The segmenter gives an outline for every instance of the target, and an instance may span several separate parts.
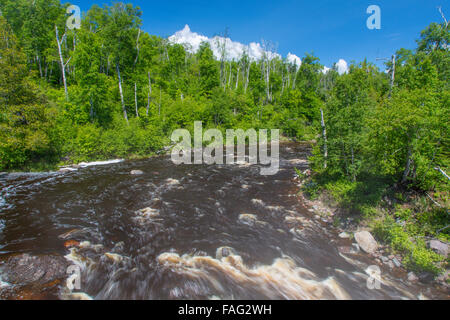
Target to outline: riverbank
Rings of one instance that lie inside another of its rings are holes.
[[[0,177],[12,173],[28,173],[61,172],[66,172],[75,171],[81,168],[100,165],[106,165],[120,163],[118,162],[148,159],[158,156],[166,154],[170,150],[171,146],[167,146],[156,152],[145,155],[130,155],[126,157],[120,159],[102,158],[93,159],[92,161],[84,161],[76,162],[72,161],[67,157],[63,158],[66,159],[57,163],[42,163],[40,162],[34,165],[30,165],[24,168],[20,169],[13,169],[2,172],[0,172]]]
[[[120,159],[102,158],[104,157],[95,158],[88,161],[73,161],[67,156],[62,157],[62,159],[59,163],[37,162],[20,169],[13,169],[2,172],[0,172],[0,176],[10,173],[26,173],[49,172],[65,172],[74,171],[80,168],[91,166],[112,164],[124,161],[130,161],[147,159],[167,154],[175,144],[170,144],[165,146],[158,151],[143,155],[132,154],[125,157],[120,157]],[[280,135],[280,144],[292,142],[300,142],[295,139]],[[307,144],[312,145],[316,143],[315,139],[310,141],[301,142]],[[226,144],[222,145],[225,149]],[[117,158],[113,156],[112,158]]]
[[[336,228],[340,238],[352,240],[354,244],[360,246],[360,241],[354,237],[359,233],[366,231],[373,235],[376,245],[376,249],[368,253],[380,267],[385,267],[391,270],[405,271],[407,281],[412,283],[420,282],[437,286],[445,290],[450,290],[449,264],[448,253],[448,234],[436,232],[449,224],[447,210],[434,204],[430,204],[415,191],[402,190],[398,187],[385,189],[378,187],[379,194],[375,196],[369,193],[359,194],[358,205],[351,204],[351,197],[346,197],[343,185],[333,188],[326,184],[321,183],[320,178],[308,169],[302,172],[297,171],[296,182],[300,190],[298,194],[316,220],[321,220]]]

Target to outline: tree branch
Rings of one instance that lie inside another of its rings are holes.
[[[449,180],[450,180],[450,177],[439,167],[435,167],[437,168],[433,168],[437,171],[438,171],[443,175]]]
[[[442,7],[438,7],[438,9],[445,23],[446,29],[448,26],[448,22],[442,10]]]

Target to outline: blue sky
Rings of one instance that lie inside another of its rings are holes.
[[[290,52],[301,57],[307,52],[312,53],[320,58],[322,64],[329,66],[341,59],[360,62],[365,58],[374,63],[377,57],[389,57],[398,49],[402,47],[413,49],[421,31],[431,22],[443,22],[437,7],[441,5],[449,20],[450,12],[449,0],[344,0],[340,1],[330,0],[280,0],[276,1],[258,0],[228,0],[224,1],[204,0],[171,0],[167,1],[127,0],[135,5],[140,6],[143,12],[143,29],[150,33],[165,37],[172,35],[188,24],[192,31],[210,37],[223,33],[227,27],[230,39],[243,43],[260,42],[262,38],[278,44],[278,53],[285,56]],[[381,30],[368,30],[365,22],[369,16],[366,12],[368,5],[378,5],[381,9]],[[110,3],[109,0],[71,0],[73,4],[79,5],[82,11],[87,11],[92,4]]]

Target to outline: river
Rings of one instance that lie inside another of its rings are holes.
[[[286,143],[281,146],[280,172],[273,176],[262,176],[258,166],[240,165],[173,165],[169,156],[81,168],[75,171],[62,173],[9,174],[0,177],[0,260],[19,253],[38,255],[56,254],[63,256],[81,269],[79,293],[95,299],[394,299],[447,298],[444,293],[424,285],[414,285],[405,281],[405,274],[381,269],[381,289],[368,289],[366,268],[374,264],[373,258],[361,252],[342,253],[338,248],[351,245],[351,240],[339,239],[337,230],[325,222],[315,219],[297,194],[299,190],[294,181],[294,166],[305,171],[307,167],[308,146],[302,144]],[[54,298],[70,299],[77,296],[65,289],[56,292]],[[67,240],[76,240],[80,245],[70,248],[65,247]],[[131,170],[143,170],[143,175],[130,175]]]

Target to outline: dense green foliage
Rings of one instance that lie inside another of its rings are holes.
[[[366,62],[351,66],[349,73],[338,77],[326,97],[324,110],[326,129],[326,139],[322,134],[314,150],[313,163],[316,174],[303,188],[312,198],[327,192],[340,206],[347,208],[349,213],[356,213],[360,222],[371,225],[379,239],[389,244],[392,250],[403,255],[405,264],[411,270],[424,270],[437,274],[445,265],[445,259],[427,248],[426,239],[438,238],[448,242],[450,235],[450,221],[448,207],[449,179],[442,173],[449,172],[449,113],[450,109],[449,90],[450,61],[449,40],[450,33],[447,25],[433,23],[421,33],[416,51],[402,49],[397,52],[395,65],[388,63],[390,77],[395,66],[394,81],[381,74],[371,65]],[[401,209],[403,205],[410,206],[408,210]]]
[[[36,137],[32,138],[25,133],[1,147],[2,159],[0,169],[7,170],[33,167],[40,161],[55,163],[61,160],[74,162],[120,156],[149,155],[167,144],[172,130],[182,127],[191,128],[194,120],[202,120],[205,127],[232,128],[281,128],[285,135],[301,139],[314,138],[319,122],[319,111],[323,106],[331,84],[337,76],[335,69],[325,75],[317,58],[307,54],[300,68],[279,58],[271,59],[265,56],[259,61],[252,61],[245,53],[239,61],[216,60],[208,43],[203,43],[197,53],[191,53],[181,45],[170,44],[167,40],[141,31],[140,9],[129,4],[116,3],[100,7],[95,5],[84,15],[80,30],[66,29],[66,7],[57,0],[0,0],[2,17],[1,32],[7,37],[16,37],[13,51],[23,58],[12,61],[1,61],[10,68],[23,70],[19,81],[10,77],[9,82],[17,86],[24,82],[39,89],[30,89],[39,99],[31,98],[42,110],[38,130],[31,129],[33,124],[23,125],[21,130],[31,130]],[[4,133],[11,141],[12,117],[4,116]],[[65,92],[63,74],[67,83],[67,96]],[[58,41],[61,46],[61,59],[58,48]]]
[[[420,236],[423,232],[419,232],[420,235],[417,234],[418,230],[417,225],[412,223],[406,226],[413,228],[416,233],[412,233],[411,230],[407,230],[395,221],[392,217],[388,216],[383,220],[376,223],[374,230],[377,237],[390,245],[394,252],[399,252],[404,254],[406,262],[406,266],[415,271],[428,271],[437,274],[442,269],[436,264],[444,260],[444,258],[436,253],[426,248],[426,244],[423,237]],[[416,235],[415,241],[412,241],[412,234]]]

